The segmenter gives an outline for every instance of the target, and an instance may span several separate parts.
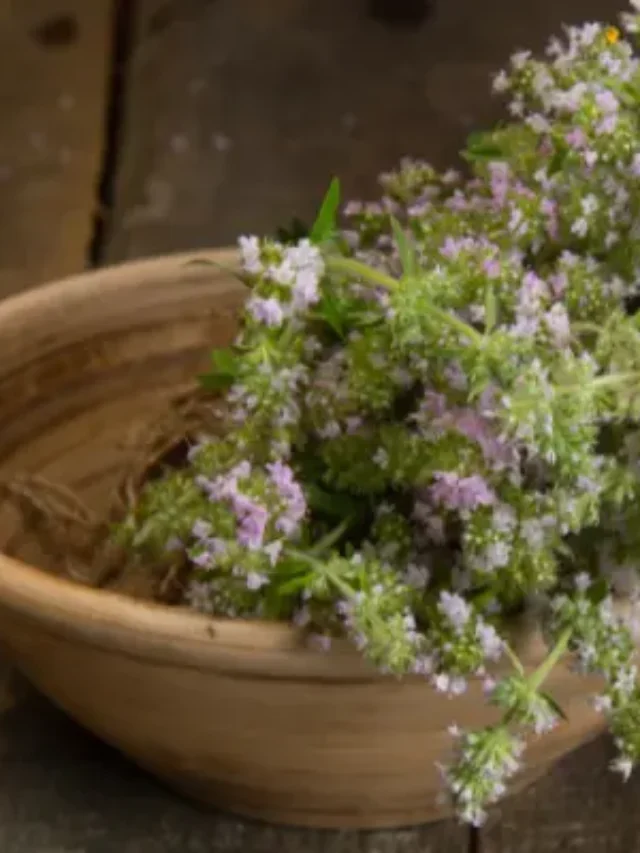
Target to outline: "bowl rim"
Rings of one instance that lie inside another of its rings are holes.
[[[35,622],[51,634],[134,657],[184,666],[232,672],[246,671],[262,677],[376,681],[380,677],[345,640],[335,642],[329,654],[310,647],[302,631],[287,623],[216,618],[181,607],[143,601],[109,590],[92,588],[51,574],[0,552],[0,609],[5,617]],[[103,300],[116,298],[119,294],[174,286],[177,276],[199,290],[216,280],[222,285],[229,284],[234,269],[238,269],[238,252],[234,247],[181,252],[99,268],[50,282],[0,301],[0,350],[9,349],[9,370],[20,366],[20,340],[28,340],[35,356],[40,356],[39,346],[55,348],[55,337],[43,331],[42,317],[52,309],[65,308],[65,333],[73,334],[76,329],[89,336],[82,328],[83,321]],[[245,286],[234,280],[229,292]]]
[[[167,664],[266,678],[340,682],[379,682],[390,678],[380,675],[351,644],[341,638],[333,642],[329,653],[309,646],[304,631],[284,622],[216,618],[182,607],[144,601],[110,590],[96,589],[51,574],[0,552],[0,617],[35,624],[55,636],[87,644],[115,654]],[[235,281],[230,287],[233,269],[238,269],[238,252],[233,247],[175,253],[143,260],[122,263],[60,279],[0,301],[0,351],[7,350],[9,370],[17,369],[26,336],[35,356],[41,355],[40,346],[53,348],[54,340],[42,318],[46,312],[64,306],[65,333],[77,331],[104,298],[113,298],[124,291],[133,294],[163,287],[174,302],[181,297],[175,294],[176,275],[202,292],[215,279],[231,293],[244,286]],[[525,661],[537,662],[543,653],[539,638],[519,629],[516,644]],[[189,261],[213,261],[213,266],[197,263],[189,267]],[[410,676],[407,680],[425,681],[421,676]],[[34,336],[28,336],[30,322]]]

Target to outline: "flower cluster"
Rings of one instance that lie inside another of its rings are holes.
[[[243,275],[250,288],[239,336],[231,349],[215,352],[205,386],[225,397],[229,428],[223,438],[202,439],[193,447],[186,467],[151,482],[123,528],[133,546],[166,560],[180,553],[190,571],[184,599],[197,609],[221,616],[289,619],[327,650],[334,636],[346,636],[381,672],[425,677],[435,689],[456,697],[473,677],[483,679],[488,700],[503,714],[502,722],[482,732],[456,732],[456,756],[442,774],[463,817],[478,824],[518,767],[526,736],[539,736],[561,721],[561,711],[541,687],[551,667],[569,653],[583,670],[602,674],[607,687],[596,702],[608,719],[621,751],[616,765],[625,775],[640,756],[640,702],[631,636],[608,602],[640,557],[640,302],[640,63],[618,29],[588,23],[552,40],[543,60],[520,52],[494,80],[494,90],[507,99],[511,120],[468,141],[469,177],[409,159],[381,178],[382,200],[349,203],[339,224],[337,186],[334,181],[309,237],[292,240],[240,238]],[[534,601],[552,644],[549,656],[534,673],[525,672],[507,642],[507,626]],[[640,31],[640,4],[623,20],[628,32]],[[495,682],[497,660],[511,664],[506,676]]]

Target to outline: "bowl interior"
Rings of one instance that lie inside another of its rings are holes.
[[[17,474],[36,475],[71,489],[90,509],[101,513],[113,498],[113,491],[132,459],[140,432],[160,418],[174,396],[193,385],[194,377],[206,367],[211,348],[229,344],[235,332],[237,312],[245,289],[231,274],[221,273],[216,267],[190,266],[191,257],[179,256],[94,273],[40,289],[0,306],[0,339],[4,350],[9,326],[15,331],[8,341],[9,357],[0,363],[0,476],[7,478]],[[0,550],[43,569],[51,563],[51,556],[26,534],[19,513],[6,502],[0,508]],[[220,259],[228,262],[233,258],[225,251]]]

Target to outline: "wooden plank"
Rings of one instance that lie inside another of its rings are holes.
[[[196,807],[165,789],[110,748],[84,732],[60,712],[28,689],[19,707],[4,714],[0,738],[0,762],[3,772],[0,788],[0,850],[4,853],[147,853],[337,853],[465,853],[466,846],[459,843],[459,833],[420,829],[389,833],[382,832],[368,833],[312,832],[251,823]]]
[[[419,28],[386,27],[367,15],[367,4],[340,0],[215,0],[139,0],[135,25],[136,45],[130,69],[122,146],[106,258],[111,261],[233,242],[238,233],[271,231],[295,215],[310,218],[332,174],[340,175],[348,197],[368,197],[376,193],[375,176],[405,154],[426,157],[440,167],[452,162],[466,132],[490,123],[501,111],[489,95],[488,77],[518,47],[538,48],[564,22],[609,18],[618,11],[611,0],[544,0],[531,4],[515,4],[508,0],[438,0],[434,14]],[[624,812],[634,808],[606,773],[607,748],[601,740],[567,760],[533,788],[494,811],[491,825],[480,836],[482,851],[538,851],[640,849],[622,823]],[[367,837],[370,850],[462,850],[468,835],[450,823],[415,833]],[[341,837],[306,832],[295,836],[298,851],[362,849],[363,839],[350,833]],[[246,849],[278,849],[284,842],[242,824]],[[620,846],[606,847],[607,835],[620,840]]]
[[[385,26],[367,11],[377,5],[360,0],[215,0],[139,0],[136,28],[137,44],[131,64],[112,232],[106,255],[111,261],[150,255],[158,252],[227,244],[244,232],[266,233],[294,217],[311,218],[333,174],[341,176],[348,198],[366,197],[376,193],[375,177],[405,154],[423,156],[441,167],[452,161],[468,130],[488,124],[499,112],[499,104],[489,96],[489,77],[519,45],[539,47],[562,22],[612,15],[617,7],[609,0],[544,0],[524,5],[505,0],[435,0],[432,14],[420,27]]]
[[[44,281],[83,269],[92,232],[102,154],[106,88],[110,53],[112,0],[5,0],[0,11],[0,222],[0,298]]]
[[[548,774],[519,796],[506,801],[492,813],[490,822],[482,832],[482,853],[571,853],[578,850],[587,853],[637,853],[640,849],[640,814],[637,803],[640,798],[640,774],[634,774],[626,784],[608,769],[608,764],[615,754],[609,738],[602,736],[565,759]]]

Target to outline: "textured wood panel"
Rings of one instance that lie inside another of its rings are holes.
[[[636,772],[626,784],[607,768],[615,753],[608,737],[601,737],[574,753],[521,795],[505,802],[493,812],[490,823],[482,831],[482,853],[638,853],[640,849],[640,812],[637,807],[640,796],[640,775]]]
[[[420,27],[386,26],[369,15],[370,0],[139,0],[136,24],[136,47],[131,61],[116,200],[107,257],[112,260],[150,255],[162,251],[228,244],[241,232],[267,232],[296,216],[311,217],[332,175],[339,174],[350,198],[375,194],[375,177],[405,154],[424,156],[442,166],[452,161],[467,132],[494,119],[500,105],[489,97],[489,77],[518,46],[540,47],[563,20],[571,21],[615,15],[617,4],[609,0],[545,0],[521,5],[507,0],[434,0],[432,13]]]
[[[6,0],[0,7],[0,227],[0,298],[33,285],[80,270],[85,265],[96,209],[97,187],[100,174],[111,33],[111,0]]]

